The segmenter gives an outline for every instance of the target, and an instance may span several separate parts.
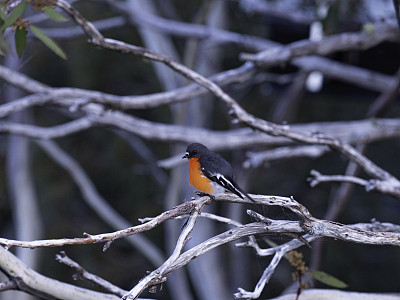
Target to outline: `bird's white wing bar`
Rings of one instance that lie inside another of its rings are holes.
[[[222,186],[226,188],[228,190],[234,192],[232,191],[236,191],[237,194],[242,196],[243,198],[246,197],[246,196],[242,194],[242,192],[235,187],[231,181],[226,178],[226,177],[221,174],[216,174],[215,176]]]

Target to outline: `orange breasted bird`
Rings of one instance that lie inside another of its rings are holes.
[[[255,203],[255,201],[239,187],[235,181],[235,179],[231,165],[220,155],[211,151],[205,146],[199,143],[191,143],[186,150],[186,154],[181,158],[188,158],[189,166],[189,183],[198,190],[211,196],[214,194],[227,190],[235,194],[243,199],[247,198]]]

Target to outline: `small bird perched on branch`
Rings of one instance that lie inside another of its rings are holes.
[[[255,202],[253,198],[252,198],[239,187],[235,181],[232,167],[223,157],[218,154],[211,151],[204,145],[199,143],[192,143],[186,148],[186,153],[182,158],[188,158],[189,166],[189,175],[190,179],[189,183],[198,190],[211,196],[221,191],[228,190],[243,199],[247,198],[252,201]]]

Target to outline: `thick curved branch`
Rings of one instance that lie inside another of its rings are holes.
[[[79,299],[82,300],[115,300],[120,299],[116,296],[89,290],[55,280],[40,274],[28,267],[10,252],[2,247],[0,247],[0,269],[6,274],[11,277],[17,277],[19,282],[20,289],[22,290],[41,297],[50,296],[58,299],[73,300]]]

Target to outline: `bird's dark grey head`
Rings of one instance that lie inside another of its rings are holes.
[[[209,150],[208,149],[208,148],[202,144],[200,143],[193,143],[189,145],[186,150],[186,154],[181,158],[196,158],[200,157]]]

